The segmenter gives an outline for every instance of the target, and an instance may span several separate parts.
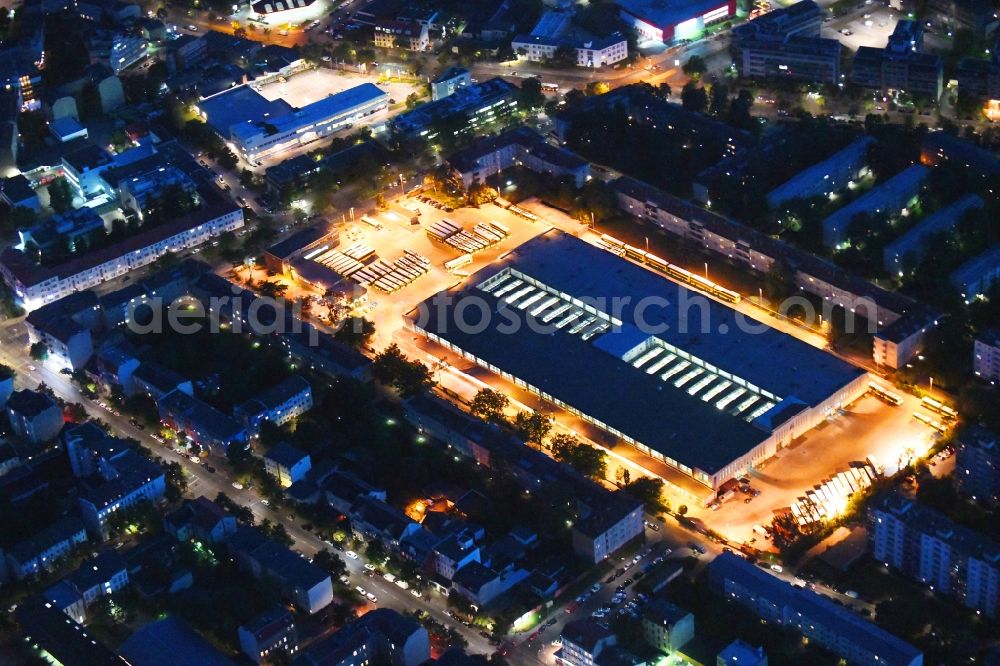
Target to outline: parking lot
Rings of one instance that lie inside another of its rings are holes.
[[[859,3],[859,8],[853,12],[824,22],[821,29],[821,37],[839,40],[845,47],[855,51],[862,46],[881,48],[885,46],[899,19],[899,12],[876,2],[868,4]]]
[[[380,81],[377,75],[354,74],[326,68],[318,68],[296,74],[287,79],[275,81],[257,88],[261,95],[270,100],[282,99],[293,107],[300,108],[320,100],[330,95],[367,83],[375,84],[397,102],[402,102],[411,93],[420,91],[417,86],[406,83]]]

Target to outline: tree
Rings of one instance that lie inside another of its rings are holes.
[[[657,513],[664,510],[665,506],[662,499],[662,494],[664,483],[661,479],[644,476],[635,480],[630,483],[626,479],[624,490],[631,495],[644,504],[645,508],[648,513]]]
[[[66,212],[72,207],[73,195],[71,187],[65,177],[60,177],[48,184],[48,191],[50,199],[50,205],[55,212],[60,213]]]
[[[535,444],[540,446],[550,431],[552,426],[550,421],[542,414],[538,412],[519,412],[515,417],[513,425],[519,436],[526,442]]]
[[[312,560],[313,564],[331,575],[332,577],[337,578],[346,571],[346,564],[340,557],[328,549],[323,549],[316,553]]]
[[[415,92],[408,95],[405,100],[405,106],[407,110],[411,110],[420,104],[420,95]]]
[[[570,435],[560,434],[552,439],[553,454],[558,461],[569,465],[584,475],[596,479],[603,479],[606,475],[607,471],[606,452],[596,447],[582,443],[575,437]]]
[[[44,342],[40,341],[31,345],[29,352],[32,359],[36,361],[43,362],[48,358],[49,352],[48,348]]]
[[[743,88],[729,106],[728,119],[729,124],[740,129],[751,130],[756,129],[757,125],[750,113],[753,103],[753,99],[752,92]]]
[[[504,394],[498,391],[487,388],[479,390],[470,403],[470,412],[474,415],[487,421],[493,423],[503,423],[507,421],[503,411],[509,406],[509,398]]]
[[[401,351],[394,342],[382,352],[376,355],[373,365],[373,377],[382,384],[394,387],[403,397],[408,397],[428,389],[434,385],[430,371],[424,364],[418,361],[410,361]]]
[[[521,109],[528,110],[538,108],[544,105],[545,99],[541,85],[541,80],[537,77],[526,78],[522,83],[520,91],[518,95],[518,104]]]
[[[288,290],[288,285],[276,282],[263,281],[258,284],[256,289],[260,295],[268,298],[277,299],[282,298]]]
[[[683,108],[687,110],[702,113],[708,108],[708,96],[706,90],[702,87],[698,86],[693,79],[685,84],[682,90],[681,99]]]
[[[663,99],[668,99],[672,94],[672,89],[669,83],[663,82],[656,86],[655,91],[657,95]]]
[[[700,55],[692,55],[683,66],[682,69],[685,74],[694,79],[698,79],[707,71],[707,67],[705,61]]]
[[[610,87],[606,82],[600,81],[591,81],[586,86],[585,91],[588,96],[596,96],[605,94],[610,91]]]
[[[470,204],[477,207],[483,205],[493,202],[499,196],[499,192],[494,188],[484,183],[475,183],[468,191],[467,199]]]
[[[352,317],[346,318],[341,322],[334,335],[335,339],[343,343],[356,348],[364,346],[368,344],[375,332],[375,327],[372,322],[362,317]]]
[[[575,47],[564,45],[556,48],[551,58],[548,62],[549,65],[555,67],[574,67],[577,63],[577,55]]]
[[[380,210],[386,210],[388,207],[385,197],[383,193],[379,192],[375,197],[375,201],[376,207]]]
[[[11,236],[18,230],[32,227],[37,221],[37,214],[33,209],[21,206],[17,206],[7,212],[0,220],[0,236],[5,237]]]

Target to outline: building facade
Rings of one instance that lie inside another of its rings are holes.
[[[1000,377],[1000,330],[990,329],[979,336],[974,340],[973,359],[973,368],[976,376],[994,384]]]

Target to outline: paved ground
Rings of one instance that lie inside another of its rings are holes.
[[[715,512],[705,509],[691,509],[691,516],[701,518],[714,529],[739,542],[757,537],[756,547],[766,549],[767,544],[751,530],[755,524],[768,525],[775,510],[787,507],[806,491],[836,472],[845,470],[851,461],[863,461],[869,456],[890,475],[911,455],[919,455],[927,451],[936,439],[932,430],[913,417],[914,412],[923,411],[915,397],[897,392],[905,401],[900,407],[891,407],[868,394],[849,407],[846,413],[811,431],[803,440],[780,452],[762,468],[751,472],[752,485],[762,491],[760,496],[745,504],[746,495],[739,493]]]
[[[300,108],[336,93],[367,83],[377,84],[379,88],[388,93],[391,99],[401,102],[411,93],[420,91],[416,85],[395,82],[387,83],[374,76],[348,73],[332,69],[320,68],[299,73],[283,81],[276,81],[257,88],[261,95],[270,100],[282,99],[294,107]]]

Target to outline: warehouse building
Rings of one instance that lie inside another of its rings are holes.
[[[464,285],[426,300],[413,314],[413,327],[433,341],[578,416],[677,472],[666,480],[691,495],[709,499],[723,483],[766,459],[867,391],[867,373],[805,343],[754,321],[754,334],[736,318],[735,311],[572,236],[551,229],[470,278]]]
[[[707,26],[728,19],[736,14],[736,0],[618,0],[621,18],[637,32],[640,41],[647,41],[668,43],[699,38]]]
[[[372,83],[365,83],[296,109],[283,100],[269,101],[250,86],[238,86],[202,100],[196,106],[197,113],[225,140],[232,143],[242,157],[251,163],[278,156],[286,151],[326,137],[363,118],[388,108],[388,95]]]

